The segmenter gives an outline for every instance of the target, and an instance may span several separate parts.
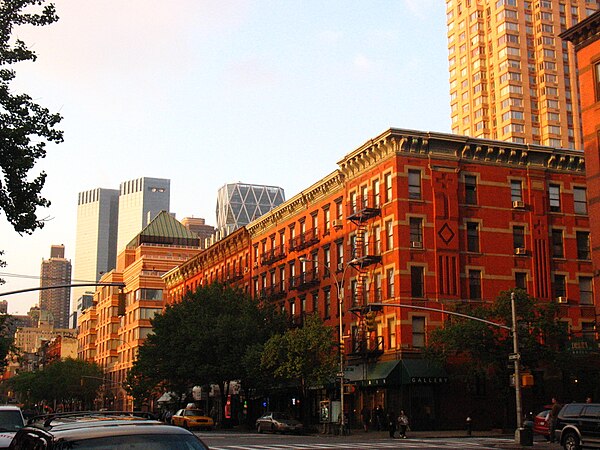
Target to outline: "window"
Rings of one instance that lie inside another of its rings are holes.
[[[519,180],[511,180],[511,201],[522,201],[523,199],[522,186],[522,182]]]
[[[331,221],[331,216],[329,207],[328,206],[325,210],[324,208],[324,232],[327,233],[330,231]]]
[[[480,252],[479,241],[479,224],[476,222],[467,222],[467,251],[472,252]]]
[[[476,177],[471,175],[466,175],[464,179],[465,187],[465,203],[472,205],[477,205],[477,184]]]
[[[417,266],[411,266],[411,296],[415,298],[424,298],[424,268]]]
[[[566,276],[564,275],[554,274],[554,288],[555,298],[562,297],[566,297]]]
[[[381,255],[381,227],[378,225],[373,228],[373,249],[374,255]]]
[[[391,349],[395,349],[397,344],[396,341],[396,323],[395,319],[388,319],[387,322],[388,344],[388,348]]]
[[[586,190],[586,188],[582,187],[573,187],[574,203],[574,212],[577,214],[587,214]]]
[[[351,298],[352,306],[354,307],[358,305],[358,284],[356,279],[352,279],[350,282]]]
[[[392,221],[388,221],[385,223],[386,233],[386,250],[389,250],[388,251],[393,249],[393,225]]]
[[[468,274],[469,292],[469,299],[473,300],[477,300],[481,299],[481,270],[469,270]]]
[[[323,318],[328,320],[331,316],[331,292],[328,288],[327,290],[324,290],[324,313]]]
[[[420,317],[412,317],[412,335],[413,341],[412,343],[413,347],[420,348],[424,347],[426,342],[425,327],[425,317]]]
[[[381,203],[380,196],[380,184],[379,179],[377,179],[373,181],[372,186],[374,205],[372,206],[376,207],[379,207]]]
[[[600,101],[600,62],[599,62],[595,64],[594,69],[595,90],[595,97],[596,101]]]
[[[392,201],[392,174],[387,172],[384,176],[385,192],[385,201],[388,202]]]
[[[420,218],[411,217],[409,221],[410,225],[410,240],[411,246],[421,248],[423,239],[422,236],[422,226],[423,220]]]
[[[527,274],[524,272],[515,272],[515,287],[525,290],[527,290]]]
[[[560,186],[551,184],[549,187],[549,203],[551,212],[561,212],[560,195]]]
[[[552,256],[556,258],[564,258],[563,232],[561,229],[552,229],[551,232]]]
[[[408,179],[409,199],[421,199],[422,194],[421,191],[421,172],[417,170],[408,170]]]
[[[580,277],[579,280],[580,300],[580,304],[589,305],[593,305],[593,288],[592,277]]]
[[[513,226],[513,247],[515,251],[520,248],[525,248],[525,231],[524,226]]]
[[[341,269],[344,263],[344,257],[343,242],[337,242],[336,245],[336,256],[337,258],[336,263],[337,271]]]
[[[391,299],[395,297],[394,281],[394,269],[386,269],[387,295],[388,293],[387,299]]]
[[[135,300],[155,300],[160,301],[163,297],[163,291],[160,289],[149,289],[143,288],[135,291]]]
[[[584,260],[590,260],[590,247],[589,232],[581,231],[576,231],[577,253],[577,259]]]

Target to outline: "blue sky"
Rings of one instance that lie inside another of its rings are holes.
[[[337,168],[336,163],[345,155],[390,127],[450,132],[445,4],[444,0],[178,0],[171,2],[152,0],[54,0],[61,20],[49,27],[18,29],[15,34],[26,41],[39,55],[35,63],[19,63],[13,91],[29,93],[39,104],[63,115],[64,144],[48,146],[48,156],[35,168],[49,174],[43,194],[53,204],[38,215],[50,218],[43,229],[22,237],[13,231],[0,211],[0,247],[8,264],[0,273],[6,281],[0,292],[39,286],[38,276],[41,260],[49,258],[51,244],[65,244],[67,257],[74,263],[77,192],[98,187],[117,189],[120,182],[143,176],[171,178],[171,209],[179,220],[186,216],[202,217],[214,226],[217,189],[228,181],[283,186],[288,199]],[[25,313],[38,299],[37,292],[7,297],[10,313]]]

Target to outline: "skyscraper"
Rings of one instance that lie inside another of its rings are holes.
[[[217,223],[217,230],[222,237],[229,234],[241,226],[246,225],[269,211],[280,204],[285,200],[284,190],[280,187],[259,185],[255,185],[240,183],[225,184],[218,192],[216,211]]]
[[[450,80],[451,122],[452,133],[519,143],[539,144],[574,149],[583,149],[576,67],[574,52],[557,37],[559,33],[590,15],[598,9],[597,0],[446,0]]]
[[[77,221],[74,278],[74,283],[88,281],[95,282],[99,280],[102,273],[107,272],[115,268],[116,260],[116,252],[119,194],[119,190],[97,188],[91,190],[80,192],[78,196]],[[75,287],[73,291],[73,298],[77,301],[88,291],[93,291],[94,287]]]
[[[161,212],[170,210],[170,180],[166,179],[144,177],[126,181],[120,184],[118,224],[117,254],[124,250],[125,246]]]
[[[49,319],[55,328],[68,328],[69,323],[70,305],[70,287],[40,290],[39,301],[41,311],[46,311],[49,315]],[[52,245],[50,258],[47,260],[42,260],[40,278],[40,287],[45,288],[45,287],[67,285],[71,283],[71,262],[64,257],[65,253],[65,249],[64,245]]]

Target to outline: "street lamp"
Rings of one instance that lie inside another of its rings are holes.
[[[356,258],[345,264],[340,278],[339,280],[333,275],[329,266],[325,265],[324,266],[328,273],[334,277],[334,281],[337,293],[338,309],[339,322],[338,326],[339,364],[339,369],[338,376],[340,380],[340,434],[342,435],[345,429],[344,402],[344,350],[343,323],[343,302],[344,298],[343,291],[345,276],[347,269],[357,262]],[[305,257],[299,257],[299,261],[303,263],[308,262],[318,263],[318,261],[309,259]]]

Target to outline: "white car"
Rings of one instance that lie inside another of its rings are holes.
[[[8,448],[17,431],[25,426],[25,421],[20,408],[13,405],[0,405],[0,448]]]

